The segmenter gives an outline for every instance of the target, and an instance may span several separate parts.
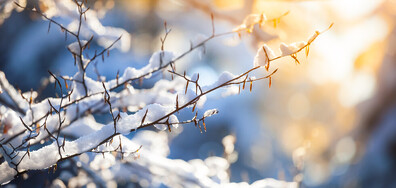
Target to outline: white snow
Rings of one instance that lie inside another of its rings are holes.
[[[167,64],[173,60],[174,56],[173,52],[163,51],[157,51],[159,52],[155,52],[151,57],[149,61],[150,68],[152,69],[156,69]]]
[[[67,47],[70,52],[77,55],[80,55],[81,51],[80,53],[80,46],[81,44],[81,48],[85,46],[83,45],[86,45],[88,41],[86,40],[80,40],[80,43],[78,42],[77,41],[72,43],[67,46],[69,47]]]
[[[2,185],[6,184],[13,179],[15,174],[16,174],[15,170],[11,167],[10,167],[8,162],[4,162],[0,164],[0,184]]]
[[[205,117],[209,117],[218,113],[218,110],[216,109],[212,109],[205,111],[203,116]]]
[[[119,77],[118,82],[119,83],[123,83],[124,81],[140,77],[141,76],[146,75],[148,76],[145,76],[146,79],[151,77],[153,75],[149,74],[149,73],[157,69],[170,63],[173,59],[175,57],[173,52],[163,51],[160,51],[153,53],[149,61],[148,65],[140,69],[138,69],[131,67],[126,68],[122,76]],[[108,81],[106,84],[109,88],[113,87],[117,84],[117,80],[115,78],[114,80]]]
[[[1,98],[11,104],[16,103],[16,105],[24,111],[25,111],[28,109],[29,103],[24,99],[22,97],[18,91],[9,83],[5,76],[4,72],[0,71],[0,87],[2,88],[3,92],[4,93],[0,93],[0,98]]]
[[[251,33],[255,25],[260,24],[261,24],[267,20],[266,16],[263,14],[248,14],[250,15],[246,16],[242,24],[235,28],[233,31],[244,31],[242,30],[249,32],[247,33]]]
[[[80,119],[79,119],[73,123],[69,126],[62,130],[63,134],[70,135],[71,135],[78,138],[79,137],[86,135],[95,131],[98,131],[103,125],[96,122],[93,116],[91,115],[89,115]]]
[[[4,126],[3,129],[6,129],[6,126],[8,130],[7,135],[12,135],[18,132],[22,129],[23,131],[23,128],[18,125],[20,124],[18,124],[20,121],[19,122],[17,121],[19,118],[17,113],[11,110],[7,110],[3,115],[2,113],[1,120],[1,125]],[[2,137],[6,137],[2,135]]]
[[[224,71],[219,77],[217,81],[214,83],[210,85],[204,86],[203,88],[204,92],[207,91],[208,91],[217,87],[235,78],[235,77],[236,76],[231,73],[227,71]]]
[[[271,59],[275,57],[275,55],[272,49],[266,45],[264,44],[263,46],[259,48],[254,59],[253,67],[262,66],[266,66],[268,63],[269,59]],[[265,52],[264,50],[265,48]],[[268,59],[267,57],[268,55]]]
[[[103,155],[96,155],[95,157],[90,164],[90,167],[94,170],[102,170],[110,168],[110,167],[116,163],[116,159],[112,154],[108,153],[104,153]]]
[[[282,43],[280,44],[280,48],[282,55],[283,56],[287,56],[292,54],[297,53],[297,51],[302,49],[307,43],[303,41],[299,42],[293,43],[289,45],[288,45],[284,43]]]
[[[258,23],[261,19],[261,14],[251,14],[249,15],[245,18],[243,22],[244,24],[247,28],[252,26],[254,24]]]

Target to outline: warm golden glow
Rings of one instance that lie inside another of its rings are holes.
[[[226,10],[230,10],[243,8],[244,2],[243,0],[214,0],[213,2],[216,7],[220,9]]]
[[[265,49],[272,49],[274,56],[279,56],[288,50],[281,50],[281,43],[290,44],[301,41],[308,42],[310,37],[317,31],[324,31],[334,22],[333,27],[299,52],[290,54],[285,58],[271,62],[271,67],[268,61],[260,62],[271,71],[279,67],[279,72],[271,80],[272,88],[262,97],[255,101],[259,112],[263,114],[263,126],[273,132],[265,134],[276,135],[274,139],[280,143],[282,151],[295,160],[293,165],[305,172],[303,177],[295,175],[297,179],[303,179],[308,186],[319,185],[328,179],[336,166],[350,165],[358,151],[358,142],[352,134],[359,128],[360,106],[374,96],[380,86],[378,78],[389,44],[386,42],[393,27],[393,18],[396,5],[395,1],[375,0],[278,0],[255,0],[251,1],[235,0],[213,0],[209,1],[189,0],[184,1],[174,0],[175,5],[164,6],[162,1],[126,1],[122,4],[136,14],[145,15],[152,10],[160,10],[158,14],[166,15],[183,8],[188,11],[193,7],[200,10],[208,17],[212,14],[217,22],[225,21],[238,35],[222,39],[224,44],[235,47],[243,43],[251,46],[255,55],[257,48],[266,45]],[[255,142],[251,148],[250,159],[251,166],[260,165],[268,165],[277,160],[270,152],[272,144],[263,144],[269,140],[263,139]],[[172,43],[167,43],[167,48],[175,51],[179,50],[185,38],[191,39],[179,30],[175,29],[170,36]],[[145,42],[155,37],[144,32],[136,34],[137,38],[131,42],[145,52],[152,46]],[[216,57],[220,66],[231,67],[230,64],[235,63],[236,55]],[[193,20],[187,20],[187,24],[194,25]],[[263,88],[268,89],[268,81],[266,81]],[[241,64],[237,69],[244,68]]]
[[[306,40],[313,31],[325,28],[327,24],[334,22],[332,29],[321,37],[310,46],[310,53],[306,59],[303,51],[296,56],[304,68],[289,65],[294,61],[290,58],[270,66],[281,67],[282,73],[282,78],[277,78],[276,90],[280,90],[277,94],[269,95],[262,103],[266,113],[264,116],[274,116],[270,118],[265,118],[268,125],[280,135],[279,139],[284,151],[291,156],[303,153],[306,165],[304,166],[306,171],[304,178],[308,185],[317,185],[322,183],[330,177],[335,164],[347,165],[351,163],[357,152],[356,138],[350,136],[352,132],[358,129],[359,117],[358,105],[373,97],[378,87],[378,75],[384,59],[388,44],[385,42],[392,27],[391,23],[384,10],[392,7],[384,7],[385,1],[358,0],[344,1],[339,0],[319,1],[276,1],[256,0],[252,12],[256,14],[264,13],[268,17],[277,17],[286,11],[290,11],[290,15],[283,17],[275,29],[280,38],[265,43],[276,49],[281,41],[293,42]],[[268,25],[263,27],[272,31]]]

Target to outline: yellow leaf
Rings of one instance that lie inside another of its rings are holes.
[[[305,49],[305,52],[307,58],[309,54],[309,45],[307,45]]]
[[[40,131],[40,124],[38,122],[36,125],[36,133],[39,133]]]

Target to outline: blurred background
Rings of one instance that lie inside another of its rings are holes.
[[[165,49],[179,54],[189,49],[190,42],[200,35],[210,36],[212,30],[210,14],[213,13],[217,33],[230,31],[243,22],[244,18],[250,14],[265,14],[268,19],[280,17],[279,21],[265,23],[262,28],[255,28],[251,34],[230,35],[212,40],[205,45],[205,53],[194,52],[178,63],[178,70],[186,70],[189,75],[199,72],[203,83],[211,84],[224,70],[237,74],[250,69],[258,47],[264,43],[268,45],[278,54],[280,42],[289,43],[306,40],[317,30],[322,31],[334,22],[332,29],[318,37],[311,46],[308,58],[303,52],[297,56],[301,64],[297,65],[292,58],[287,57],[272,63],[272,70],[280,68],[272,80],[272,87],[268,89],[268,80],[256,82],[251,93],[246,90],[239,95],[222,98],[217,95],[210,96],[204,109],[217,108],[221,113],[207,120],[207,132],[202,134],[193,125],[184,126],[171,133],[167,133],[170,140],[170,151],[169,158],[186,160],[224,155],[222,140],[227,135],[236,136],[235,151],[231,157],[231,181],[253,182],[258,179],[271,178],[288,181],[301,181],[303,187],[396,187],[396,136],[396,35],[395,28],[396,0],[118,0],[87,0],[92,9],[96,10],[103,25],[123,28],[131,35],[129,51],[113,50],[104,62],[99,61],[95,66],[101,75],[111,79],[128,66],[143,67],[153,52],[160,50],[160,37],[164,36],[164,21],[172,29],[165,44]],[[56,28],[47,33],[48,23],[35,14],[27,11],[18,12],[3,3],[0,30],[0,67],[11,83],[23,91],[42,90],[42,98],[52,96],[55,91],[50,87],[43,89],[49,70],[61,75],[73,75],[77,68],[73,66],[73,58],[66,49],[71,39],[64,40],[64,35]],[[47,1],[27,1],[28,6],[43,7]],[[142,87],[150,88],[156,80],[162,78],[160,73],[152,81],[145,82]],[[95,71],[92,65],[88,75],[95,78]],[[189,118],[192,114],[182,114]],[[286,16],[279,17],[288,11]]]

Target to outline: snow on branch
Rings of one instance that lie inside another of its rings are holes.
[[[135,131],[148,127],[171,131],[182,125],[193,124],[202,133],[208,131],[205,119],[219,113],[215,108],[202,113],[200,108],[204,105],[209,94],[221,89],[225,90],[223,96],[237,94],[248,87],[252,92],[253,83],[268,78],[271,86],[271,79],[278,69],[257,78],[251,75],[265,66],[268,72],[270,62],[290,55],[297,61],[296,54],[303,49],[307,49],[321,32],[317,32],[306,41],[289,45],[280,44],[281,55],[277,56],[266,44],[259,49],[254,61],[254,66],[236,75],[224,71],[214,83],[209,85],[202,85],[198,73],[190,76],[180,72],[176,68],[178,62],[193,51],[205,49],[205,44],[211,40],[226,35],[235,35],[245,30],[249,32],[253,26],[268,21],[264,15],[249,15],[236,30],[223,33],[216,33],[213,13],[212,18],[212,32],[210,36],[200,35],[185,52],[178,55],[164,49],[165,41],[171,30],[164,23],[166,34],[161,40],[161,49],[153,53],[146,65],[141,68],[127,67],[122,74],[117,73],[116,78],[108,81],[102,80],[97,81],[87,76],[87,67],[98,58],[105,60],[105,56],[109,56],[111,48],[116,47],[122,50],[129,49],[130,35],[123,29],[102,26],[95,12],[86,7],[85,1],[61,1],[53,0],[45,10],[29,9],[49,22],[48,31],[53,24],[68,36],[72,36],[75,41],[66,47],[75,60],[69,64],[78,67],[74,76],[60,76],[48,71],[56,91],[56,96],[37,101],[37,92],[33,91],[22,93],[14,88],[7,80],[4,73],[0,72],[0,107],[1,127],[0,152],[2,160],[0,167],[0,184],[6,184],[17,176],[30,170],[56,169],[59,162],[68,161],[75,165],[97,183],[102,183],[108,179],[102,174],[105,169],[111,169],[111,173],[118,178],[124,178],[119,172],[124,169],[142,179],[152,180],[156,178],[162,181],[171,171],[176,182],[166,182],[169,186],[190,184],[202,187],[225,186],[247,186],[246,183],[233,184],[229,182],[229,177],[225,175],[230,163],[223,157],[210,157],[204,160],[185,161],[168,159],[164,153],[160,155],[155,151],[160,149],[150,149],[150,142],[155,142],[160,136],[148,136],[154,140],[148,141],[130,139],[127,135],[136,133],[136,138],[145,133]],[[159,79],[152,88],[138,89],[134,84],[148,80],[155,74],[161,72],[170,74],[171,79]],[[296,187],[296,183],[290,183],[269,179],[255,181],[252,186]],[[94,114],[99,115],[107,114],[113,121],[103,124],[96,121]],[[77,165],[81,157],[88,154],[92,156],[90,161],[92,168],[85,164]],[[89,50],[90,44],[94,40],[104,47],[100,52]],[[191,111],[191,119],[179,120],[178,114],[182,111]],[[70,18],[74,20],[67,26],[56,20],[57,16]],[[151,145],[165,145],[161,148],[169,149],[166,140]],[[25,8],[24,4],[16,2],[16,7]],[[99,159],[99,154],[104,157]]]
[[[314,40],[321,34],[325,32],[330,29],[333,25],[332,23],[327,29],[321,32],[317,31],[312,35],[308,38],[307,42],[303,41],[293,43],[288,45],[282,42],[280,45],[280,55],[276,56],[274,51],[269,47],[265,44],[258,49],[256,55],[254,59],[253,65],[254,67],[259,66],[265,66],[268,72],[270,66],[270,62],[279,59],[283,57],[288,56],[292,57],[295,61],[295,62],[299,64],[300,63],[298,59],[297,58],[297,53],[305,49],[305,55],[308,56],[309,54],[309,47]]]

